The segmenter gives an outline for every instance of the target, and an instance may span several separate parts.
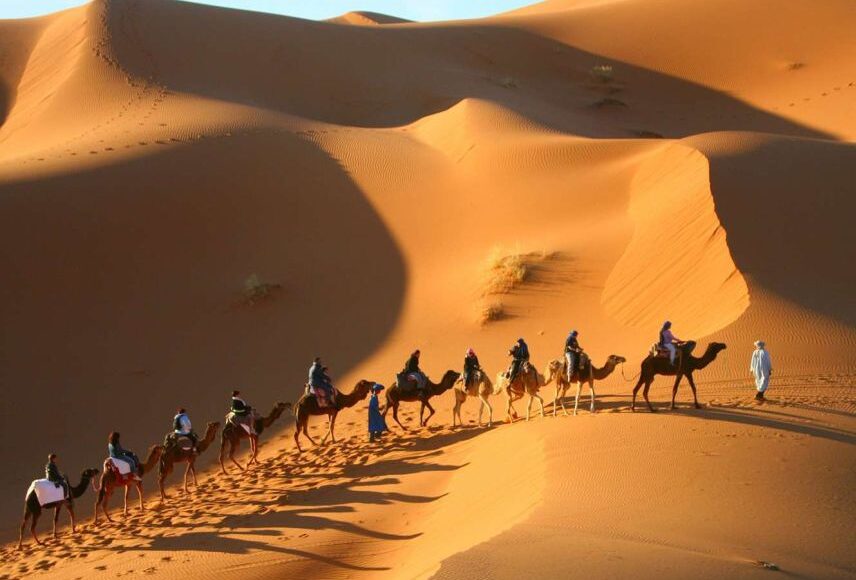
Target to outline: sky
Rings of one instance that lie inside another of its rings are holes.
[[[360,10],[378,12],[407,19],[421,21],[447,20],[483,17],[534,3],[537,0],[194,0],[199,3],[287,15],[310,19],[325,19],[351,11]],[[33,17],[84,4],[87,0],[0,0],[0,19]]]

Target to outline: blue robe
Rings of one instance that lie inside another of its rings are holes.
[[[384,419],[379,410],[379,400],[377,394],[372,394],[369,403],[368,417],[369,425],[368,431],[371,433],[378,433],[388,431],[388,429]]]

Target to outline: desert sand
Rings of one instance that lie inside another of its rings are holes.
[[[224,416],[234,387],[262,411],[299,397],[312,357],[322,355],[343,391],[363,378],[389,385],[414,347],[431,378],[461,367],[464,351],[471,345],[492,377],[507,366],[506,349],[525,335],[539,369],[558,356],[571,327],[597,365],[617,353],[628,362],[597,386],[596,414],[589,413],[587,389],[578,416],[552,416],[553,384],[543,388],[547,417],[505,424],[505,395],[492,397],[494,428],[477,427],[475,399],[464,404],[465,427],[451,428],[452,392],[432,400],[438,414],[419,429],[416,404],[403,405],[405,425],[377,445],[366,442],[366,402],[339,415],[336,443],[297,453],[288,416],[262,435],[261,466],[223,476],[212,467],[219,441],[200,458],[200,485],[186,497],[171,476],[170,500],[147,497],[148,510],[122,518],[117,497],[112,503],[116,523],[92,526],[93,491],[78,499],[79,532],[72,536],[63,512],[59,540],[50,539],[50,514],[38,524],[45,546],[3,547],[0,578],[163,577],[317,578],[722,577],[769,577],[764,561],[793,577],[852,578],[856,573],[856,394],[856,248],[851,223],[856,203],[856,6],[848,0],[711,0],[553,0],[485,19],[425,24],[362,11],[319,22],[164,0],[99,0],[38,19],[0,21],[0,380],[4,387],[0,524],[3,541],[16,540],[25,490],[54,450],[74,482],[85,467],[101,468],[112,429],[138,454],[161,440],[178,405],[187,407],[198,431]],[[702,408],[695,410],[685,382],[675,411],[667,411],[672,381],[661,376],[650,391],[659,413],[629,412],[633,378],[667,317],[681,338],[729,345],[696,379]],[[756,339],[767,341],[775,373],[766,404],[756,405],[747,363]],[[311,433],[321,435],[327,424],[315,418]]]

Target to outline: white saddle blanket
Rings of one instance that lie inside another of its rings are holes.
[[[115,458],[108,458],[105,462],[111,462],[118,471],[120,475],[126,475],[131,473],[131,467],[130,463],[124,460],[119,459]]]
[[[29,496],[34,491],[41,507],[53,503],[66,499],[64,488],[61,486],[57,487],[54,483],[46,479],[39,479],[33,481],[26,494],[25,498]]]

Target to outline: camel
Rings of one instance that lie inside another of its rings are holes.
[[[76,486],[69,486],[70,497],[64,500],[40,506],[35,491],[30,492],[25,499],[25,507],[23,519],[20,530],[18,549],[23,548],[23,534],[28,520],[32,519],[30,530],[35,543],[41,545],[42,543],[38,538],[35,530],[42,511],[48,509],[54,509],[53,528],[53,538],[58,539],[57,524],[61,507],[65,506],[69,513],[71,521],[72,533],[76,532],[73,501],[83,495],[91,482],[94,490],[94,478],[100,472],[96,469],[91,468],[83,471],[81,475],[81,482]]]
[[[460,376],[458,372],[447,369],[440,383],[436,384],[426,377],[426,386],[427,396],[423,399],[419,397],[419,393],[415,386],[402,391],[396,380],[386,392],[386,405],[383,412],[384,418],[391,407],[394,421],[403,429],[408,430],[400,422],[397,415],[399,403],[421,401],[420,414],[420,427],[426,427],[428,421],[435,412],[434,408],[429,404],[429,399],[439,395],[452,388]],[[427,406],[430,414],[423,419],[424,411]]]
[[[128,497],[131,484],[135,486],[138,493],[141,512],[145,510],[143,498],[142,481],[135,478],[130,474],[120,475],[111,467],[109,457],[105,462],[98,489],[94,514],[94,524],[98,524],[98,508],[101,508],[107,520],[112,522],[107,508],[110,498],[117,487],[124,488],[123,516],[127,517],[128,509]],[[141,476],[149,473],[159,461],[164,449],[163,445],[154,445],[149,449],[147,457],[141,467]]]
[[[299,436],[302,431],[312,444],[316,445],[315,441],[308,432],[308,420],[311,415],[327,415],[329,424],[328,431],[322,440],[322,446],[330,435],[332,442],[336,442],[334,432],[335,421],[338,414],[343,409],[352,407],[359,402],[365,400],[375,382],[366,380],[360,380],[350,393],[344,394],[337,390],[335,406],[319,407],[317,399],[314,395],[306,393],[299,399],[294,409],[296,420],[296,427],[294,438],[298,452],[302,452],[299,440]]]
[[[513,402],[522,398],[525,394],[529,394],[529,399],[527,407],[526,420],[530,420],[531,406],[534,398],[539,401],[541,417],[544,417],[543,399],[538,392],[540,388],[549,384],[561,371],[561,361],[550,361],[547,366],[543,375],[539,373],[533,364],[529,364],[520,371],[512,384],[508,384],[508,378],[505,372],[501,372],[497,375],[496,388],[500,390],[505,390],[508,398],[506,420],[510,423],[519,416],[513,406]]]
[[[639,380],[634,388],[631,406],[631,411],[635,411],[635,404],[637,392],[644,383],[643,396],[650,412],[655,412],[648,398],[648,391],[656,375],[677,376],[673,387],[670,410],[675,409],[675,399],[681,379],[686,376],[691,387],[694,399],[694,405],[696,409],[701,408],[698,402],[696,387],[692,372],[703,369],[715,359],[719,352],[727,348],[726,344],[714,342],[709,343],[704,354],[700,358],[692,357],[691,353],[696,343],[691,341],[682,346],[680,358],[676,358],[676,364],[672,365],[667,357],[655,357],[650,355],[642,361]]]
[[[159,460],[158,481],[162,501],[167,498],[164,488],[164,482],[173,469],[175,463],[187,463],[184,476],[184,492],[189,494],[188,485],[188,474],[192,475],[193,485],[198,486],[195,468],[195,461],[198,455],[202,454],[213,442],[220,425],[220,422],[208,422],[204,437],[197,444],[195,454],[190,448],[184,448],[177,443],[166,449]]]
[[[553,410],[553,415],[555,418],[559,405],[566,417],[568,415],[564,403],[564,398],[572,383],[577,383],[574,411],[573,415],[577,415],[582,383],[587,382],[590,389],[590,412],[595,413],[595,400],[594,381],[606,379],[618,365],[627,361],[623,356],[613,354],[609,356],[604,366],[600,368],[594,367],[589,357],[584,355],[583,369],[575,368],[569,383],[566,370],[566,359],[558,359],[551,362],[552,364],[557,362],[563,366],[556,378],[556,389]]]
[[[227,420],[221,433],[221,439],[219,461],[223,474],[227,473],[224,463],[224,454],[226,446],[229,445],[229,458],[239,469],[243,471],[253,464],[258,464],[257,456],[258,452],[258,436],[278,419],[286,409],[291,409],[291,403],[278,402],[267,416],[254,418],[254,435],[249,435],[244,428],[232,422]],[[250,438],[252,453],[246,468],[240,465],[234,457],[235,451],[239,448],[241,439]]]
[[[485,371],[477,370],[474,374],[470,385],[465,388],[464,387],[462,378],[457,381],[454,388],[455,402],[453,410],[453,419],[452,426],[456,426],[456,418],[463,426],[463,421],[461,417],[460,410],[467,397],[475,397],[479,399],[480,403],[478,419],[478,425],[482,426],[482,415],[485,408],[488,410],[488,419],[487,426],[492,427],[492,407],[488,401],[489,395],[497,395],[502,392],[497,383],[496,388]]]

